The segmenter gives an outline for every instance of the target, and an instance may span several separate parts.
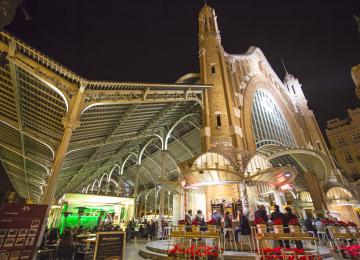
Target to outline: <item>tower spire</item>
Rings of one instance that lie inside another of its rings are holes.
[[[288,75],[288,72],[284,62],[282,58],[281,57],[281,61],[286,75],[287,73]]]

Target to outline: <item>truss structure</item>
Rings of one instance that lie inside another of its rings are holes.
[[[211,87],[206,85],[189,84],[185,83],[169,84],[93,81],[82,77],[64,67],[6,33],[0,33],[0,50],[6,58],[5,65],[0,67],[0,159],[11,181],[19,195],[35,202],[40,201],[51,178],[57,175],[54,194],[58,197],[67,192],[78,192],[105,174],[109,175],[115,164],[121,167],[117,174],[126,179],[127,183],[144,190],[153,188],[160,183],[159,179],[161,168],[159,150],[166,150],[167,161],[165,165],[166,175],[169,179],[176,177],[176,163],[190,158],[200,153],[199,129],[201,125],[201,111],[203,91]],[[136,177],[137,171],[140,176],[137,183]]]

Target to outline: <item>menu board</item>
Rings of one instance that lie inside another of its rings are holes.
[[[98,232],[96,237],[96,241],[94,255],[94,260],[120,260],[125,259],[124,257],[126,240],[125,236],[126,236],[125,232]]]
[[[32,259],[34,254],[41,231],[43,223],[48,207],[47,205],[11,203],[3,203],[0,209],[0,260],[30,259]]]
[[[212,212],[215,210],[217,210],[220,214],[224,215],[223,203],[219,203],[217,204],[211,204],[211,208]]]

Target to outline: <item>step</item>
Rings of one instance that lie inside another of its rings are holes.
[[[164,260],[169,258],[168,257],[167,254],[160,253],[158,252],[152,251],[146,248],[143,248],[139,250],[139,255],[146,259]]]

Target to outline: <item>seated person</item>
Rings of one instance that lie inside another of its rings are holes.
[[[75,248],[73,244],[72,234],[70,230],[69,229],[65,229],[58,247],[56,255],[58,257],[55,259],[64,260],[72,260],[74,256],[75,250]]]
[[[251,230],[248,218],[247,217],[243,212],[244,211],[240,211],[240,220],[239,225],[235,230],[235,240],[238,241],[238,234],[240,233],[242,235],[249,235],[251,234]]]

